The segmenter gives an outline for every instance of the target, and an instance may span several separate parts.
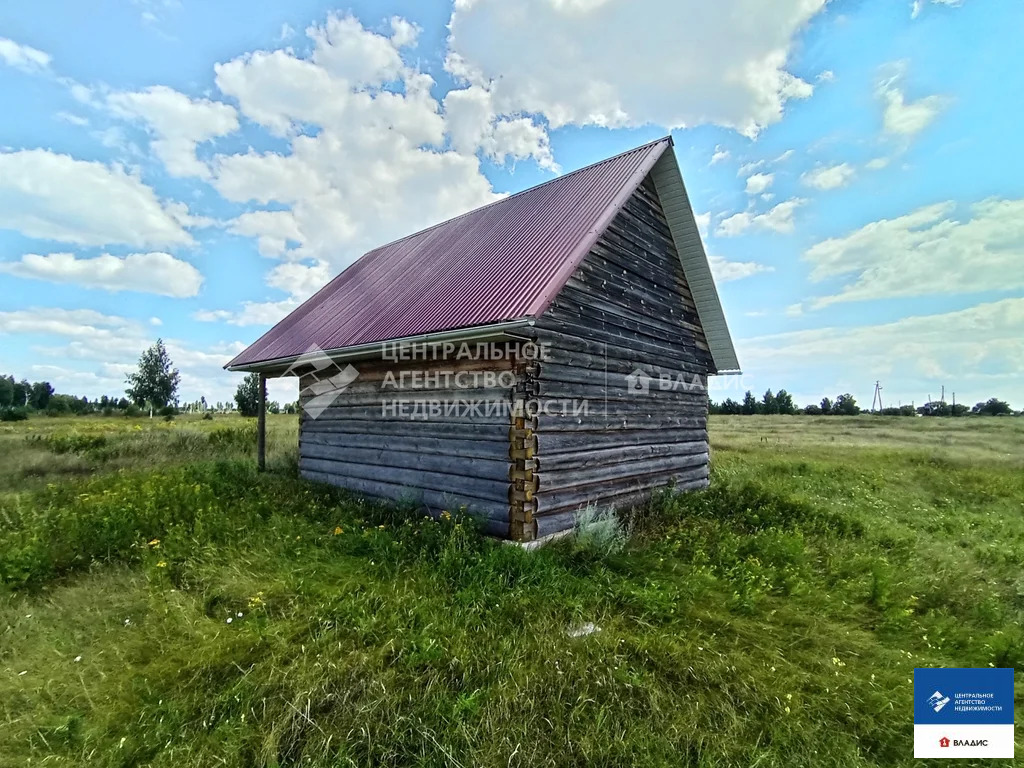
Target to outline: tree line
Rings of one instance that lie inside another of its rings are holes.
[[[255,416],[258,403],[258,375],[252,373],[240,384],[233,402],[208,403],[205,397],[183,404],[179,401],[180,373],[173,363],[161,338],[141,354],[136,370],[126,375],[124,396],[106,395],[93,399],[57,393],[49,381],[30,382],[26,379],[17,380],[13,375],[0,375],[0,421],[16,421],[26,419],[32,412],[52,416],[98,414],[137,417],[146,413],[171,418],[180,412],[223,413],[238,410],[245,416]],[[275,400],[266,405],[270,413],[295,412],[298,404],[288,404],[284,408]]]
[[[950,404],[942,400],[928,402],[919,407],[908,405],[884,408],[878,411],[866,411],[859,406],[851,393],[843,393],[834,398],[825,397],[818,403],[800,407],[795,404],[791,395],[783,388],[774,393],[769,388],[759,400],[749,389],[740,402],[727,397],[721,402],[709,401],[710,414],[735,415],[796,415],[827,416],[831,415],[850,416],[868,412],[889,416],[928,416],[935,417],[948,416],[985,415],[997,416],[1015,414],[1013,408],[1006,402],[994,397],[970,407],[960,403]]]

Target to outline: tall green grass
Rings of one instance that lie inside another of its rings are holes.
[[[1024,482],[1008,461],[940,456],[899,445],[830,447],[814,439],[784,447],[762,443],[753,430],[716,449],[712,487],[701,494],[664,494],[618,523],[596,512],[580,536],[531,552],[480,537],[457,510],[435,522],[410,509],[375,504],[299,480],[291,470],[257,474],[250,460],[199,461],[157,470],[119,471],[0,498],[0,629],[0,764],[310,766],[556,765],[829,766],[910,765],[912,761],[912,671],[915,666],[1020,666],[1024,659]]]

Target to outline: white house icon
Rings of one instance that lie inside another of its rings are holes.
[[[630,374],[626,376],[627,391],[631,394],[638,395],[645,395],[649,394],[651,377],[643,369],[637,368]]]

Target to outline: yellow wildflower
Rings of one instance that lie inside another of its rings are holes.
[[[161,560],[163,561],[158,562],[156,567],[161,568],[165,568],[167,565],[166,561]]]
[[[338,526],[334,529],[333,534],[335,535],[339,535],[343,533],[343,529],[339,526]]]
[[[449,511],[444,509],[441,513],[440,517],[444,520],[446,520],[446,521],[451,519],[451,515]]]
[[[148,542],[148,547],[155,549],[159,548],[160,544],[160,540],[158,538],[154,538]]]

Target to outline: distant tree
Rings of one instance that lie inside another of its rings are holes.
[[[951,407],[951,416],[958,417],[963,416],[970,412],[970,408],[962,403],[954,403]]]
[[[833,403],[831,399],[825,396],[821,401],[820,406],[820,410],[823,415],[831,415],[833,412]]]
[[[726,398],[721,405],[721,413],[729,415],[737,415],[742,413],[742,404],[730,398]]]
[[[758,413],[758,403],[756,399],[749,390],[745,393],[741,408],[741,412],[745,415],[752,415]]]
[[[29,404],[31,393],[31,385],[28,381],[24,380],[14,384],[13,393],[12,405],[16,407],[24,407]]]
[[[778,408],[776,398],[772,391],[769,388],[762,397],[761,405],[759,407],[760,413],[771,415],[778,413]]]
[[[0,376],[0,408],[10,407],[14,400],[14,392],[15,382],[12,376]]]
[[[150,418],[152,418],[154,409],[161,409],[174,400],[180,381],[180,372],[174,368],[162,339],[158,338],[155,344],[141,354],[137,371],[126,377],[127,388],[125,393],[139,406],[148,404]]]
[[[239,385],[236,391],[235,399],[238,409],[242,416],[252,417],[258,415],[260,391],[260,379],[259,374],[254,372],[247,375]],[[223,411],[222,404],[218,402],[217,409]]]
[[[952,410],[949,404],[942,400],[938,401],[931,401],[926,403],[917,409],[918,413],[924,416],[948,416],[952,415]]]
[[[833,413],[839,415],[856,415],[860,413],[860,409],[852,395],[848,393],[844,393],[837,397],[832,408]]]
[[[33,407],[38,410],[45,410],[47,407],[55,391],[52,385],[48,381],[34,383],[31,388],[30,402]]]
[[[794,414],[797,410],[792,397],[785,389],[779,389],[775,396],[776,404],[778,413],[786,415]]]
[[[819,416],[823,414],[822,408],[818,405],[810,404],[803,409],[803,414],[811,416]]]
[[[279,402],[275,401],[270,401],[267,405],[267,411],[272,414],[277,414],[281,413],[281,407]]]
[[[1013,412],[1008,403],[993,397],[985,402],[976,404],[972,410],[973,413],[985,415],[1008,415]]]

